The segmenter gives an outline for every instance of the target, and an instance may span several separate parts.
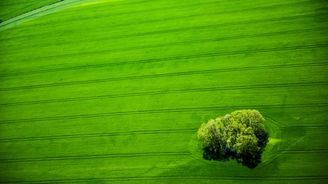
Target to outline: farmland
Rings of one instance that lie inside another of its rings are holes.
[[[44,1],[28,0],[23,1],[21,0],[15,0],[11,1],[1,1],[0,3],[1,9],[0,13],[0,17],[2,21],[9,20],[7,19],[13,18],[22,14],[25,13],[29,12],[47,5],[49,5],[61,1],[59,0],[42,0]]]
[[[43,16],[24,20],[6,29],[0,24],[0,183],[219,183],[328,183],[327,111],[328,107],[328,36],[327,31],[328,3],[323,0],[235,0],[179,0],[83,0]],[[197,149],[195,135],[198,127],[209,119],[232,112],[238,109],[257,109],[264,115],[270,135],[270,142],[263,156],[263,162],[255,169],[245,168],[235,162],[212,162],[203,160]],[[7,20],[27,11],[19,0],[13,0],[14,7],[0,2],[0,19]],[[28,3],[35,5],[33,9],[46,5],[34,0],[29,0]]]

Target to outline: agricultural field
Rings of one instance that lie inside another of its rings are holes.
[[[2,0],[1,2],[0,0],[0,5],[1,9],[0,14],[0,20],[5,21],[16,16],[18,16],[24,13],[26,13],[45,6],[48,5],[58,2],[62,1],[60,0],[44,0],[40,1],[34,0],[9,0],[11,1]]]
[[[328,2],[324,0],[148,0],[72,0],[57,1],[23,0],[9,1],[1,0],[0,5],[0,19],[9,20],[20,15],[19,22],[0,26],[0,183],[198,183],[250,183],[288,183],[292,184],[309,183],[328,183],[328,113],[328,33]],[[270,135],[269,143],[263,154],[262,163],[254,169],[244,167],[234,161],[218,162],[203,160],[197,146],[196,131],[203,122],[239,109],[257,109],[264,115],[266,127]],[[59,3],[51,13],[36,17],[23,16],[25,12],[55,3]]]

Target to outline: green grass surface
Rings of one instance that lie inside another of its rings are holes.
[[[8,0],[4,0],[0,1],[0,20],[4,21],[14,17],[28,12],[47,5],[55,3],[61,1],[59,0],[44,0],[40,1],[34,0],[12,0],[6,1]]]
[[[327,113],[328,81],[327,27],[328,3],[323,0],[261,0],[257,1],[243,0],[232,1],[224,0],[127,0],[111,1],[102,0],[76,5],[66,9],[22,23],[0,32],[0,183],[219,183],[326,183],[328,179]],[[210,162],[202,159],[196,144],[195,133],[202,122],[234,110],[247,108],[258,109],[267,120],[266,125],[272,138],[264,154],[263,163],[252,171],[234,162]]]

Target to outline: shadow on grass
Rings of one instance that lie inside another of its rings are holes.
[[[275,177],[279,172],[281,162],[288,162],[288,158],[284,159],[283,157],[283,153],[303,139],[305,135],[305,130],[301,128],[294,129],[282,128],[279,123],[269,118],[266,118],[266,129],[269,133],[270,139],[262,155],[262,161],[255,169],[250,169],[237,163],[235,160],[225,161],[210,161],[203,159],[203,154],[197,138],[196,133],[192,136],[189,145],[189,150],[191,154],[190,160],[167,171],[160,174],[158,177],[165,178],[169,178],[163,183],[169,183],[170,179],[179,180],[185,183],[205,183],[209,181],[221,181],[224,183],[238,183],[247,181],[248,183],[266,181]]]

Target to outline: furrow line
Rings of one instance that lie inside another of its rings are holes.
[[[129,157],[146,157],[165,156],[188,156],[191,154],[188,152],[146,152],[142,153],[129,153],[113,154],[109,154],[89,155],[84,155],[66,156],[48,157],[30,158],[26,158],[6,159],[0,159],[0,163],[8,163],[27,162],[45,161],[49,161],[68,160],[73,160],[92,159],[103,159],[110,158]]]
[[[150,45],[136,46],[120,48],[114,48],[103,50],[83,52],[83,53],[78,52],[83,55],[88,55],[97,53],[112,52],[110,53],[124,52],[147,49],[158,48],[170,46],[176,46],[192,44],[201,44],[213,42],[227,41],[232,40],[245,39],[261,37],[267,37],[280,35],[287,34],[291,34],[293,35],[299,33],[317,32],[315,31],[321,32],[326,27],[321,27],[319,28],[312,28],[288,30],[269,32],[252,34],[238,35],[225,37],[213,38],[200,39],[192,40],[179,41],[167,43],[162,44],[164,43]],[[31,58],[33,59],[41,59],[45,57],[48,58],[57,57],[61,57],[74,56],[78,53],[66,53],[68,54],[47,55],[49,56]],[[25,75],[32,72],[26,71],[28,72],[22,72],[21,74],[17,72],[10,74],[4,74],[0,75],[0,77]],[[26,60],[19,60],[14,63],[20,63]],[[92,42],[93,42],[98,40],[92,40]],[[32,59],[30,58],[29,58],[30,61]],[[6,52],[8,51],[7,49]]]
[[[42,73],[54,72],[63,71],[77,70],[89,68],[100,68],[104,67],[115,66],[137,64],[144,64],[164,62],[180,60],[195,59],[206,58],[211,57],[215,57],[230,56],[244,54],[251,54],[271,52],[288,51],[301,50],[310,49],[323,48],[328,46],[328,44],[326,43],[319,43],[315,44],[303,45],[290,46],[286,46],[273,48],[251,49],[241,50],[237,51],[215,52],[211,52],[192,55],[176,56],[169,57],[163,58],[158,58],[129,61],[111,63],[91,64],[76,66],[60,68],[38,70],[30,72],[24,73],[15,73],[15,75],[24,75]],[[0,77],[6,77],[7,74],[1,75],[0,73]]]
[[[310,153],[308,154],[315,153],[328,153],[328,149],[320,149],[304,150],[290,150],[286,149],[288,150],[278,150],[280,151],[284,154],[292,154],[299,153],[299,154],[306,153]]]
[[[274,176],[276,177],[268,176],[241,176],[235,175],[237,176],[220,176],[216,177],[206,176],[148,176],[126,177],[121,177],[99,178],[78,178],[64,179],[42,180],[34,180],[26,181],[28,180],[16,181],[0,182],[1,183],[76,183],[95,182],[118,181],[132,181],[137,180],[135,181],[152,180],[181,180],[181,182],[184,180],[206,180],[229,181],[243,181],[241,180],[254,181],[262,180],[275,181],[301,181],[308,180],[306,181],[317,180],[327,180],[328,178],[327,176],[320,176],[322,175],[314,176]]]
[[[328,62],[316,62],[315,63],[311,63],[289,64],[272,65],[256,66],[249,66],[245,67],[220,69],[204,70],[194,71],[178,72],[170,73],[154,74],[135,76],[116,77],[99,79],[95,79],[78,81],[74,81],[62,82],[42,84],[23,86],[19,86],[4,88],[0,88],[0,91],[5,91],[24,90],[44,88],[64,86],[80,85],[100,83],[129,80],[137,80],[153,78],[168,77],[172,77],[196,75],[200,75],[213,73],[234,72],[238,71],[261,70],[271,69],[290,68],[304,67],[306,66],[310,67],[317,66],[327,66]]]
[[[172,6],[161,8],[150,9],[142,10],[137,10],[120,13],[111,13],[110,15],[112,18],[113,14],[114,16],[119,15],[125,15],[143,12],[148,12],[162,10],[168,9],[179,8],[190,7],[189,6],[189,5],[181,5],[177,6]],[[49,22],[41,23],[36,23],[32,25],[27,25],[21,28],[16,29],[16,30],[25,29],[29,27],[36,26],[47,26],[51,24],[57,23],[57,21],[47,21]],[[112,6],[115,5],[124,5],[124,8],[121,8],[121,10],[127,9],[127,5],[131,5],[136,4],[140,5],[140,3],[146,3],[150,2],[146,0],[142,0],[140,1],[124,3],[120,2],[119,4],[112,4]],[[218,2],[220,1],[216,0],[213,3],[212,1],[200,3],[195,3],[191,5],[190,6],[191,7],[196,7],[203,4],[213,4]],[[104,16],[93,16],[92,18],[88,17],[84,17],[83,20],[88,20],[101,17],[106,17]],[[69,20],[72,21],[81,20],[81,18],[74,18],[74,17]],[[61,21],[61,23],[67,23],[67,21]],[[77,13],[75,12],[73,11],[73,13]],[[94,11],[94,8],[93,9]],[[116,9],[117,11],[117,8]]]
[[[290,5],[302,3],[310,1],[311,0],[305,0],[305,1],[289,3],[279,4],[277,4],[266,6],[253,7],[244,9],[229,10],[225,10],[221,12],[217,12],[218,16],[219,14],[228,13],[233,13],[243,11],[252,11],[256,10],[269,9],[275,7]],[[42,35],[46,35],[49,33],[41,33],[43,34],[37,33],[39,34],[32,34],[21,36],[12,37],[3,39],[0,39],[0,42],[6,40],[15,39],[25,37],[38,36]],[[63,21],[61,22],[69,24],[67,23],[70,21],[75,21],[74,18],[73,20]],[[115,25],[110,27],[111,31],[114,27],[115,28],[117,27]],[[26,29],[26,26],[25,26],[20,29]],[[159,21],[165,21],[167,20],[163,19]],[[123,24],[119,24],[118,26],[123,26]],[[131,25],[140,25],[136,23],[134,24]],[[146,12],[144,11],[139,11],[142,12]],[[173,19],[172,19],[170,20],[175,20]],[[141,24],[143,24],[142,21]],[[32,25],[35,26],[35,25],[36,24]],[[127,24],[125,25],[130,25],[128,24]],[[170,9],[169,7],[168,9]],[[130,13],[129,11],[128,13]]]
[[[289,88],[296,87],[319,86],[324,85],[328,85],[328,81],[320,81],[316,82],[303,82],[291,83],[269,84],[248,85],[232,86],[209,87],[203,88],[198,88],[176,89],[163,90],[151,91],[146,91],[130,93],[114,94],[104,95],[92,96],[88,96],[72,98],[51,99],[31,101],[12,102],[4,103],[0,104],[0,106],[10,106],[31,105],[40,104],[70,102],[79,101],[79,102],[83,101],[88,100],[115,98],[115,99],[124,97],[141,96],[146,96],[168,94],[191,93],[196,92],[210,92],[214,91],[237,90],[260,89],[282,88],[284,87]]]
[[[75,4],[75,1],[70,2],[62,1],[61,1],[59,2],[45,6],[39,8],[28,12],[21,15],[17,16],[5,21],[0,24],[0,32],[4,30],[5,30],[6,27],[4,26],[9,26],[20,21],[24,20],[37,15],[41,13],[48,12],[50,11],[48,10],[53,10],[59,8],[57,7],[63,5]],[[0,41],[0,42],[4,40],[8,40],[9,39],[4,39]],[[57,6],[53,6],[55,5],[59,5]]]
[[[246,108],[260,108],[264,109],[269,108],[294,108],[317,107],[327,107],[328,103],[309,103],[307,104],[282,104],[264,105],[242,106],[215,106],[201,107],[179,108],[154,109],[143,110],[125,111],[121,111],[102,113],[87,114],[67,115],[56,116],[40,117],[31,118],[13,119],[9,119],[0,121],[0,126],[1,124],[22,123],[26,122],[33,123],[43,121],[54,121],[58,120],[79,119],[94,118],[101,117],[118,116],[127,115],[150,114],[168,113],[187,112],[212,111],[217,110],[229,109]]]
[[[79,134],[59,135],[48,136],[30,137],[26,137],[6,138],[2,138],[1,137],[0,142],[13,142],[32,141],[38,141],[51,140],[64,139],[85,138],[104,137],[121,136],[136,135],[140,135],[161,134],[166,134],[187,133],[192,133],[196,131],[198,129],[194,129],[188,128],[190,129],[173,129],[153,130],[149,130],[129,131],[121,132],[101,133],[97,133]]]
[[[294,125],[286,126],[282,126],[279,128],[284,129],[294,127],[295,129],[300,128],[328,128],[328,125],[317,124],[315,125]]]

